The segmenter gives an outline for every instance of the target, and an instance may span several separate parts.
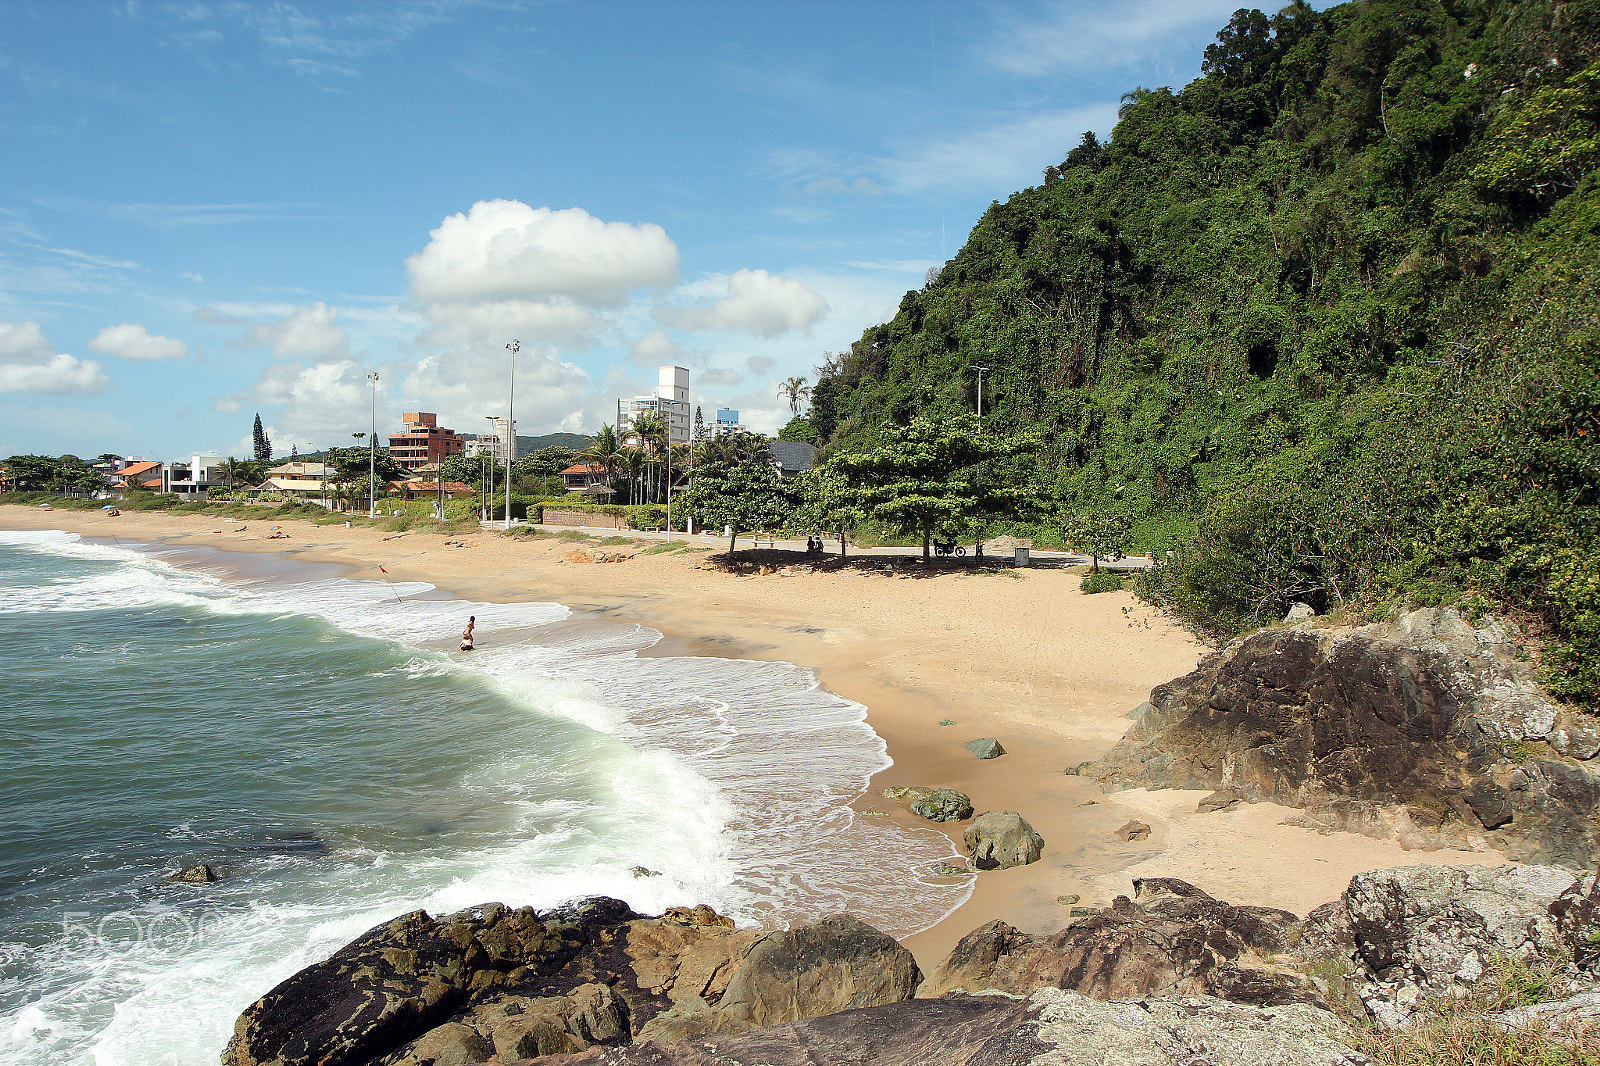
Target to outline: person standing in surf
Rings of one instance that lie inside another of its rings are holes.
[[[469,620],[462,634],[460,650],[465,651],[474,650],[474,638],[475,616],[469,616]]]

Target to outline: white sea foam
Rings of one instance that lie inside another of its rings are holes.
[[[329,860],[284,855],[258,865],[246,885],[216,887],[219,906],[202,920],[152,909],[136,916],[147,932],[163,921],[191,933],[143,939],[133,951],[121,939],[66,939],[34,950],[54,990],[0,1023],[0,1064],[87,1063],[103,1066],[214,1064],[238,1012],[271,986],[379,922],[420,906],[438,915],[490,900],[544,908],[581,895],[612,895],[649,914],[674,905],[707,902],[747,925],[784,926],[846,909],[896,936],[918,932],[964,901],[971,888],[932,883],[928,869],[951,851],[944,835],[873,824],[847,809],[872,774],[890,764],[882,741],[865,722],[865,708],[824,688],[815,672],[786,663],[639,655],[661,639],[648,627],[581,620],[555,603],[490,604],[439,598],[430,585],[337,579],[234,587],[136,551],[82,544],[70,535],[0,533],[0,542],[34,551],[117,562],[114,574],[0,593],[18,595],[27,610],[125,609],[168,603],[231,614],[314,615],[347,632],[417,648],[398,668],[417,678],[453,673],[494,686],[533,715],[554,714],[605,735],[585,757],[609,777],[608,792],[589,801],[554,800],[538,786],[548,753],[507,750],[498,760],[466,770],[462,787],[513,798],[513,824],[498,842],[470,851],[352,849]],[[467,614],[477,616],[481,644],[471,656],[450,652]]]

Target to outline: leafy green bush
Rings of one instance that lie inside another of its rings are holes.
[[[1107,570],[1097,570],[1083,576],[1080,587],[1085,594],[1092,594],[1122,590],[1126,587],[1124,575]]]

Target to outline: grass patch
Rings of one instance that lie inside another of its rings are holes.
[[[599,546],[613,546],[632,545],[637,543],[630,538],[619,536],[609,536],[598,541]]]

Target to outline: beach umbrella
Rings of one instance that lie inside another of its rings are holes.
[[[115,505],[107,504],[100,509],[105,510],[114,510],[116,509]]]

